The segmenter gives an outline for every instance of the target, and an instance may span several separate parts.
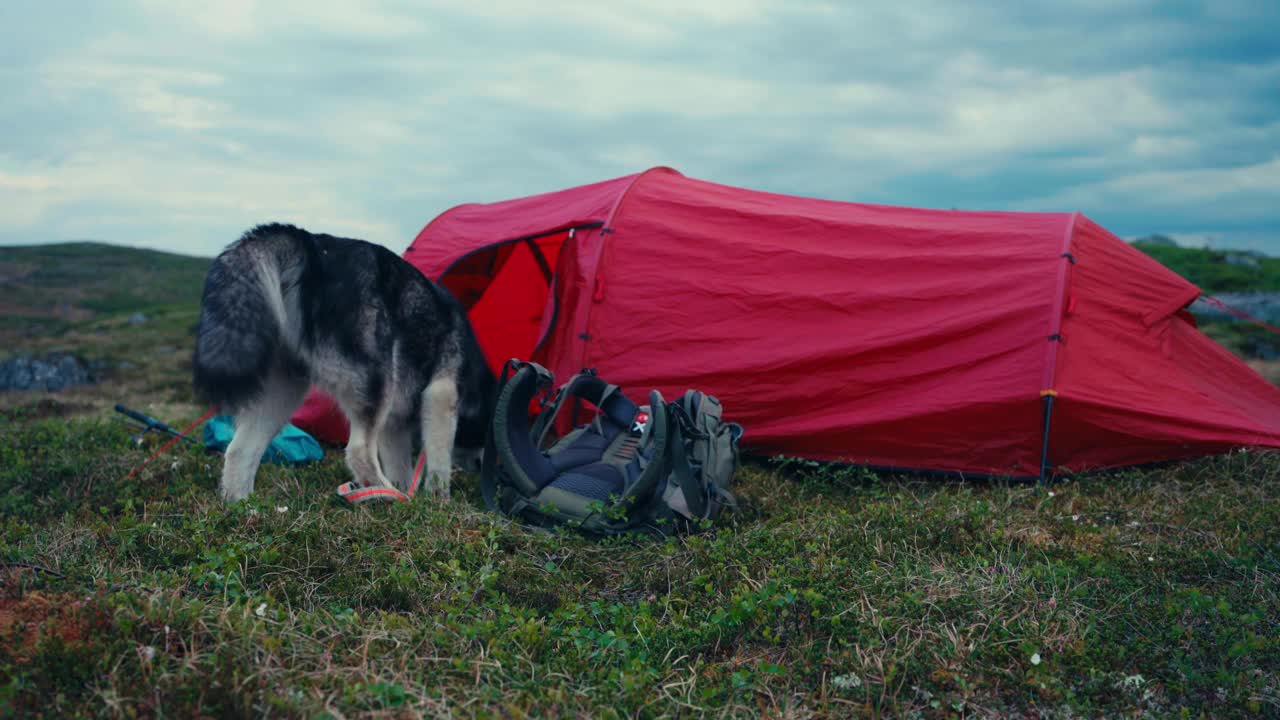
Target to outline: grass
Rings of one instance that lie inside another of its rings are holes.
[[[663,716],[707,713],[732,716],[1053,716],[1115,714],[1245,716],[1280,713],[1280,645],[1272,632],[1280,618],[1280,456],[1245,452],[1169,468],[1055,484],[1046,492],[1029,485],[924,481],[793,463],[755,463],[741,473],[742,510],[710,534],[678,539],[598,542],[515,527],[479,509],[474,477],[461,477],[455,503],[351,509],[334,500],[332,489],[346,477],[338,452],[313,468],[264,467],[253,502],[227,509],[214,499],[219,458],[191,448],[175,449],[131,479],[127,473],[149,453],[129,446],[127,428],[94,416],[61,418],[69,396],[9,409],[0,420],[0,561],[5,567],[0,612],[0,707],[20,716],[342,716],[495,715]]]
[[[0,605],[0,706],[22,716],[460,715],[629,717],[712,713],[735,716],[1178,715],[1244,716],[1280,713],[1280,644],[1273,633],[1280,617],[1280,457],[1245,452],[1167,469],[1057,484],[1048,492],[1020,484],[936,482],[756,463],[741,474],[744,509],[712,533],[677,539],[592,542],[571,534],[528,531],[480,510],[474,478],[463,477],[454,503],[352,509],[339,504],[331,490],[346,477],[337,452],[313,468],[265,468],[253,501],[227,509],[214,499],[218,459],[194,448],[174,451],[130,480],[125,475],[146,454],[128,449],[126,430],[104,421],[46,418],[4,420],[0,556],[7,569]]]
[[[156,307],[149,323],[129,325],[126,309],[71,323],[61,333],[29,338],[27,347],[73,349],[107,368],[105,384],[61,392],[0,396],[0,717],[672,717],[1280,717],[1280,454],[1251,452],[1051,484],[923,480],[792,461],[751,461],[738,478],[743,507],[710,532],[682,538],[590,541],[573,534],[528,530],[481,510],[475,476],[456,477],[453,502],[350,508],[332,493],[347,476],[337,449],[314,467],[264,466],[251,501],[227,508],[215,499],[220,457],[181,445],[129,478],[155,447],[136,448],[109,409],[118,400],[179,426],[199,415],[187,381],[194,310],[178,304]]]

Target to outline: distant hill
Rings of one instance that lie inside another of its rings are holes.
[[[1254,251],[1222,250],[1179,246],[1166,236],[1154,235],[1133,241],[1133,245],[1198,286],[1207,293],[1280,292],[1280,260]]]
[[[0,329],[29,328],[43,326],[49,329],[110,314],[145,310],[151,307],[181,304],[198,306],[204,277],[213,259],[89,242],[47,245],[0,247]]]

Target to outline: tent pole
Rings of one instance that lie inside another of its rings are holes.
[[[1042,453],[1040,465],[1039,483],[1042,484],[1048,479],[1049,467],[1049,457],[1048,453],[1049,447],[1051,421],[1052,409],[1057,394],[1052,392],[1047,392],[1042,395],[1044,402]]]

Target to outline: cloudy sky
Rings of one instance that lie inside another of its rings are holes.
[[[279,218],[321,231],[364,237],[401,251],[430,218],[458,202],[499,200],[614,177],[663,163],[701,179],[779,192],[904,205],[1014,210],[1081,210],[1124,237],[1163,232],[1188,242],[1280,252],[1280,4],[1277,0],[989,2],[966,8],[955,2],[751,0],[445,0],[438,2],[287,0],[64,2],[10,0],[0,10],[0,245],[86,239],[211,255],[256,222]]]

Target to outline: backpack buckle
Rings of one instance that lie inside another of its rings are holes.
[[[539,412],[544,411],[549,407],[555,404],[559,399],[563,392],[563,387],[553,393],[549,391],[545,392],[538,398]]]

